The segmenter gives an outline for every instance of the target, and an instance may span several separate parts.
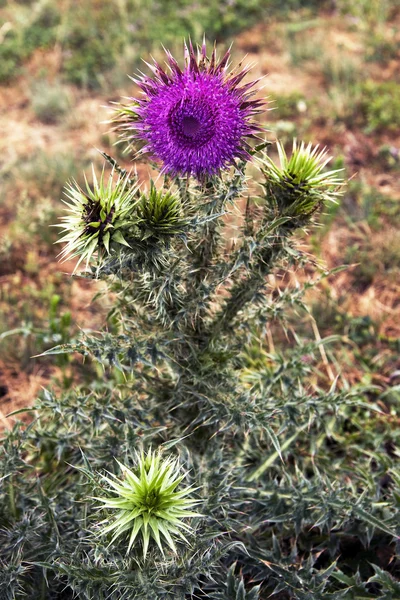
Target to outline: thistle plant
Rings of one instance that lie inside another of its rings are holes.
[[[330,275],[326,270],[297,288],[271,289],[271,275],[305,267],[305,272],[317,270],[315,262],[297,247],[295,234],[311,227],[322,207],[339,199],[344,186],[338,170],[326,170],[330,154],[317,145],[294,142],[290,152],[263,139],[262,97],[247,67],[229,70],[230,51],[218,59],[216,47],[208,57],[205,43],[196,50],[190,43],[181,66],[168,51],[166,69],[154,61],[149,73],[133,77],[143,94],[116,108],[114,125],[134,161],[149,155],[161,172],[154,181],[139,181],[107,154],[103,172],[82,190],[75,182],[67,185],[68,215],[63,218],[63,257],[75,257],[87,277],[104,281],[113,305],[105,332],[85,332],[44,354],[80,353],[89,359],[89,379],[60,394],[46,389],[35,404],[35,420],[28,426],[20,422],[4,436],[0,465],[0,599],[160,600],[221,599],[338,600],[359,597],[398,598],[398,504],[400,484],[394,448],[400,444],[400,433],[393,425],[398,392],[326,377],[321,366],[321,351],[336,338],[316,339],[304,328],[309,312],[303,293]],[[99,362],[105,374],[99,377],[94,362]]]
[[[144,560],[147,555],[150,539],[153,538],[164,556],[164,549],[162,540],[176,553],[176,546],[173,538],[177,537],[188,543],[181,530],[192,533],[192,528],[181,519],[191,517],[199,517],[201,514],[188,510],[200,502],[186,497],[195,490],[191,487],[178,491],[176,489],[186,476],[180,473],[178,462],[172,459],[162,459],[160,455],[150,449],[147,454],[137,454],[137,467],[132,470],[118,462],[125,478],[121,480],[111,473],[103,478],[110,486],[109,492],[118,493],[113,497],[94,498],[103,503],[104,508],[118,511],[115,519],[100,530],[102,535],[113,532],[110,545],[122,534],[129,533],[128,554],[139,533],[142,537],[143,553]]]

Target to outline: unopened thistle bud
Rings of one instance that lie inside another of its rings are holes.
[[[83,189],[74,181],[66,186],[66,195],[69,201],[64,201],[68,208],[68,215],[62,217],[63,224],[57,226],[63,228],[63,236],[58,243],[67,242],[60,255],[62,259],[80,257],[75,269],[75,271],[83,260],[87,266],[94,253],[109,254],[120,246],[129,246],[124,233],[137,223],[135,210],[139,201],[138,186],[132,185],[132,179],[119,175],[115,180],[115,171],[111,173],[106,182],[104,169],[98,181],[93,169],[93,187],[89,186],[85,176],[85,189]]]
[[[188,221],[184,216],[180,199],[172,191],[158,190],[152,181],[149,194],[143,194],[137,209],[137,213],[139,221],[138,225],[142,235],[142,239],[146,239],[150,237],[156,237],[159,239],[166,238],[186,232]]]
[[[110,473],[102,478],[109,486],[107,497],[94,498],[104,504],[102,508],[116,512],[100,524],[107,525],[99,532],[104,535],[113,532],[110,545],[121,535],[126,534],[128,542],[127,554],[140,536],[141,537],[144,560],[148,551],[150,540],[153,539],[164,556],[164,544],[176,553],[175,539],[180,539],[188,543],[182,531],[191,533],[193,528],[182,520],[186,518],[203,516],[189,509],[200,502],[187,497],[196,488],[188,487],[180,490],[176,489],[186,476],[181,473],[178,461],[172,458],[162,459],[160,454],[151,450],[146,454],[137,454],[137,464],[135,468],[130,469],[118,462],[123,474],[122,480]]]
[[[328,201],[335,201],[341,192],[340,187],[343,183],[343,179],[336,175],[343,169],[332,170],[325,172],[324,168],[331,159],[325,149],[318,150],[319,146],[306,145],[302,142],[299,147],[294,140],[292,153],[289,159],[281,143],[277,141],[277,147],[281,166],[277,166],[269,156],[265,155],[262,160],[261,170],[265,176],[266,197],[277,215],[292,218],[296,227],[305,223],[318,208]]]

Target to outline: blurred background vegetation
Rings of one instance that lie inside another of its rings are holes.
[[[210,42],[217,40],[221,52],[233,41],[233,57],[255,63],[251,77],[264,76],[262,93],[270,99],[270,111],[266,114],[267,138],[279,137],[289,145],[293,137],[326,145],[334,157],[334,167],[343,167],[350,181],[342,202],[319,217],[320,226],[298,244],[331,268],[346,264],[350,266],[309,291],[310,318],[296,320],[295,332],[315,336],[338,334],[342,338],[321,361],[328,382],[338,374],[342,386],[358,382],[375,383],[382,388],[396,382],[400,375],[399,355],[400,219],[400,0],[201,0],[113,0],[38,0],[0,1],[0,418],[19,406],[29,405],[42,385],[70,386],[73,382],[92,378],[94,365],[83,365],[75,358],[30,358],[52,346],[67,340],[81,328],[102,328],[108,304],[98,283],[98,299],[92,304],[93,284],[83,279],[69,277],[74,264],[58,264],[57,230],[50,227],[62,212],[62,189],[67,179],[78,178],[91,162],[100,167],[102,160],[95,148],[114,154],[125,167],[132,166],[109,131],[107,103],[138,93],[128,76],[147,68],[141,60],[154,56],[162,61],[162,44],[181,57],[183,37],[200,43],[204,32]],[[250,378],[266,366],[266,350],[284,342],[271,324],[268,338],[248,349]],[[306,276],[299,273],[278,273],[269,284],[278,291]],[[137,169],[145,175],[148,167],[139,164]],[[305,275],[312,276],[310,265]]]

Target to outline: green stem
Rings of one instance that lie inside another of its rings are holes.
[[[40,594],[40,600],[46,600],[48,587],[47,586],[45,574],[45,569],[43,569],[42,574],[42,578]]]
[[[14,488],[13,479],[14,478],[10,477],[8,488],[9,493],[10,511],[12,515],[16,520],[17,517],[17,509],[15,499],[15,493]]]
[[[221,310],[214,319],[208,329],[209,333],[208,335],[207,346],[222,333],[228,331],[237,314],[253,299],[256,294],[265,285],[265,278],[275,266],[277,260],[283,249],[285,236],[278,237],[274,246],[264,249],[255,264],[252,273],[245,278],[241,280],[232,288],[230,296]]]
[[[196,300],[196,307],[191,320],[196,336],[202,333],[204,326],[204,319],[208,309],[209,299],[214,288],[212,284],[213,278],[209,281],[212,270],[215,278],[215,270],[213,266],[213,261],[218,255],[221,244],[220,228],[224,226],[219,216],[204,224],[197,244],[192,249],[192,266],[193,278],[188,293],[188,302]],[[224,212],[226,204],[233,201],[238,197],[244,186],[244,177],[245,164],[240,164],[232,179],[226,187],[221,190],[215,182],[202,199],[209,201],[206,216],[219,215]],[[199,294],[206,294],[200,305],[197,301]]]
[[[102,151],[100,151],[100,153],[105,159],[115,170],[117,172],[123,177],[127,177],[130,173],[119,165],[116,160],[106,153]],[[132,187],[137,184],[137,175],[133,175],[135,176],[132,178],[128,178],[129,184]]]
[[[212,260],[218,248],[218,243],[220,238],[219,231],[220,224],[218,219],[216,219],[204,225],[204,226],[202,239],[194,251],[195,254],[193,264],[195,285],[197,289],[207,276]],[[225,198],[220,198],[217,201],[215,206],[210,214],[220,213],[223,209]]]

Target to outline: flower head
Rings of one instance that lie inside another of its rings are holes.
[[[287,156],[282,144],[278,141],[277,146],[280,163],[280,167],[266,154],[263,159],[261,169],[265,177],[264,187],[268,190],[268,198],[276,207],[280,215],[294,218],[298,225],[300,220],[309,218],[325,201],[335,201],[340,194],[340,187],[343,183],[343,179],[336,175],[343,169],[324,171],[327,164],[331,159],[325,149],[319,150],[318,145],[313,148],[311,144],[305,145],[303,141],[299,147],[294,139],[291,157]]]
[[[262,100],[252,99],[255,81],[239,86],[251,67],[229,71],[229,49],[221,60],[217,60],[215,46],[209,59],[206,53],[206,46],[205,42],[195,53],[192,44],[185,48],[185,64],[183,71],[170,53],[166,51],[168,68],[164,70],[156,61],[150,66],[154,77],[143,75],[133,79],[143,91],[143,97],[136,100],[135,104],[117,110],[117,128],[122,130],[123,138],[130,143],[136,139],[145,142],[142,151],[149,152],[153,157],[162,161],[164,171],[172,175],[194,175],[199,179],[216,174],[222,169],[231,165],[236,158],[249,159],[249,147],[246,138],[255,136],[261,129],[252,119],[263,104]]]
[[[202,515],[188,510],[200,502],[186,497],[195,489],[191,487],[177,491],[178,486],[186,476],[180,472],[178,461],[171,458],[162,460],[160,454],[150,450],[147,455],[137,453],[137,465],[135,469],[130,469],[118,462],[124,475],[124,479],[118,479],[115,475],[103,476],[104,481],[112,488],[107,491],[118,495],[113,497],[95,498],[103,503],[103,508],[117,510],[115,517],[111,523],[106,519],[107,526],[102,529],[101,534],[114,533],[111,543],[122,534],[129,533],[129,539],[127,551],[129,553],[140,532],[142,540],[144,558],[146,558],[151,537],[164,555],[164,542],[176,553],[174,538],[180,538],[187,542],[181,530],[191,532],[192,528],[181,519]]]
[[[85,177],[85,189],[83,189],[74,181],[66,186],[66,195],[69,201],[64,201],[68,208],[68,214],[60,219],[64,222],[57,226],[63,228],[63,236],[58,243],[66,242],[66,245],[60,254],[63,259],[79,256],[79,260],[75,268],[84,260],[87,266],[91,258],[96,251],[103,252],[110,254],[112,248],[119,245],[130,246],[124,237],[123,230],[129,227],[135,208],[139,201],[138,186],[133,184],[129,177],[119,175],[115,181],[114,176],[114,170],[110,175],[106,182],[103,171],[99,181],[93,171],[93,187],[90,187]]]
[[[175,235],[182,234],[187,228],[188,222],[183,213],[182,204],[178,196],[170,190],[157,190],[152,180],[149,192],[142,195],[137,211],[142,240],[151,237],[155,237],[159,239],[167,239]]]

